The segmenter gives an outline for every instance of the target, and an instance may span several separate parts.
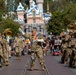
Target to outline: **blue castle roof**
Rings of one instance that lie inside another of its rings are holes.
[[[51,18],[52,14],[50,14],[44,13],[43,15],[46,21],[47,21]]]
[[[35,10],[37,16],[39,13],[40,15],[40,11],[38,7],[35,3],[34,0],[30,8],[27,12],[27,14],[33,14],[33,12],[31,11]]]
[[[25,10],[21,3],[21,1],[18,6],[16,11],[24,11]]]

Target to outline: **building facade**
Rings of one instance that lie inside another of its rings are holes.
[[[24,12],[24,8],[20,2],[19,5],[17,9],[18,21],[20,22],[21,21],[22,22],[26,33],[30,33],[33,28],[37,30],[39,34],[40,33],[45,35],[46,34],[45,23],[46,17],[43,12],[43,6],[44,0],[36,0],[36,4],[35,1],[31,0],[29,2],[30,6],[28,10],[28,7]],[[23,23],[23,21],[24,21],[24,22]]]
[[[24,23],[24,18],[25,10],[21,3],[21,1],[18,6],[16,12],[17,10],[17,14],[18,22],[22,24]]]

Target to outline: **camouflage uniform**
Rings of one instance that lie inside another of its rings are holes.
[[[20,35],[19,33],[16,38],[15,36],[15,38],[14,43],[15,41],[14,45],[15,44],[16,53],[17,59],[20,59],[21,53],[23,46],[23,40]]]
[[[68,57],[69,55],[67,50],[68,48],[67,47],[67,43],[65,43],[62,48],[63,48],[63,51],[61,59],[61,63],[66,63],[68,61]]]
[[[10,65],[9,64],[8,57],[8,47],[7,49],[8,45],[7,47],[8,43],[7,41],[4,37],[2,40],[3,48],[3,58],[6,66]]]
[[[71,41],[71,48],[72,50],[69,63],[69,67],[76,68],[76,32],[75,34],[74,32],[73,37]]]
[[[37,39],[34,39],[34,35],[31,35],[30,38],[32,44],[31,45],[31,70],[33,70],[34,62],[35,64],[36,57],[38,57],[38,59],[39,59],[42,70],[44,70],[44,64],[43,53],[41,45],[41,42],[38,42],[37,40],[39,37],[39,35]]]
[[[76,50],[73,50],[71,56],[70,55],[69,67],[74,68],[76,68]]]
[[[75,68],[76,68],[76,52],[75,50],[73,59],[72,63],[72,67]]]
[[[36,57],[38,57],[38,59],[39,59],[42,70],[44,70],[44,63],[43,54],[42,47],[38,44],[37,39],[38,39],[36,30],[34,29],[33,28],[32,33],[29,37],[29,38],[31,42],[31,70],[33,70],[34,62],[35,64]],[[20,29],[19,30],[26,38],[26,34]]]
[[[70,36],[69,35],[65,36],[63,40],[64,40],[64,44],[62,40],[62,54],[63,52],[61,59],[62,64],[63,63],[67,63],[70,53],[71,49],[69,48],[71,48],[69,44],[70,40]]]

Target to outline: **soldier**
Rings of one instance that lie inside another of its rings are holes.
[[[39,41],[38,38],[39,40],[39,36],[37,36],[37,34],[36,30],[32,30],[32,36],[30,37],[31,43],[32,41],[31,48],[31,70],[33,70],[34,64],[37,56],[40,62],[41,68],[42,70],[46,69],[44,68],[44,64],[43,53],[41,45],[41,42],[37,42]]]
[[[41,42],[38,43],[38,41],[44,41],[42,40],[44,39],[38,40],[39,36],[38,38],[37,33],[35,29],[34,30],[33,28],[32,33],[29,37],[29,38],[31,42],[31,63],[30,67],[31,65],[31,70],[33,70],[34,64],[37,56],[38,58],[39,59],[42,70],[45,70],[44,65],[43,53],[41,45]],[[26,35],[22,30],[20,27],[19,30],[26,38]]]
[[[21,52],[23,48],[23,40],[20,35],[20,32],[19,34],[18,32],[17,37],[15,37],[14,43],[16,51],[16,55],[17,59],[20,59],[21,56]]]
[[[76,32],[74,32],[71,42],[71,48],[72,50],[69,63],[69,67],[76,68]]]
[[[74,68],[76,68],[76,50],[73,50],[71,56],[70,55],[69,67]]]
[[[70,50],[71,46],[69,44],[70,40],[70,36],[68,34],[66,35],[62,38],[62,53],[61,62],[65,64],[67,63],[70,53]]]
[[[2,43],[3,53],[3,57],[5,65],[8,66],[9,65],[8,54],[8,47],[7,49],[8,45],[7,47],[8,44],[7,39],[6,41],[4,34],[2,38]]]
[[[69,55],[67,49],[67,43],[66,41],[64,45],[63,43],[62,50],[62,52],[61,63],[66,64],[67,60],[68,62],[68,57]]]

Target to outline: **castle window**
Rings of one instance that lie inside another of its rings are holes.
[[[19,7],[19,9],[22,9],[22,7]]]
[[[34,10],[33,12],[33,17],[35,17],[36,16],[36,12]]]
[[[33,23],[36,23],[36,19],[33,19]]]
[[[31,32],[31,28],[32,27],[28,26],[28,32]]]
[[[41,33],[42,29],[41,26],[39,26],[39,30]]]

